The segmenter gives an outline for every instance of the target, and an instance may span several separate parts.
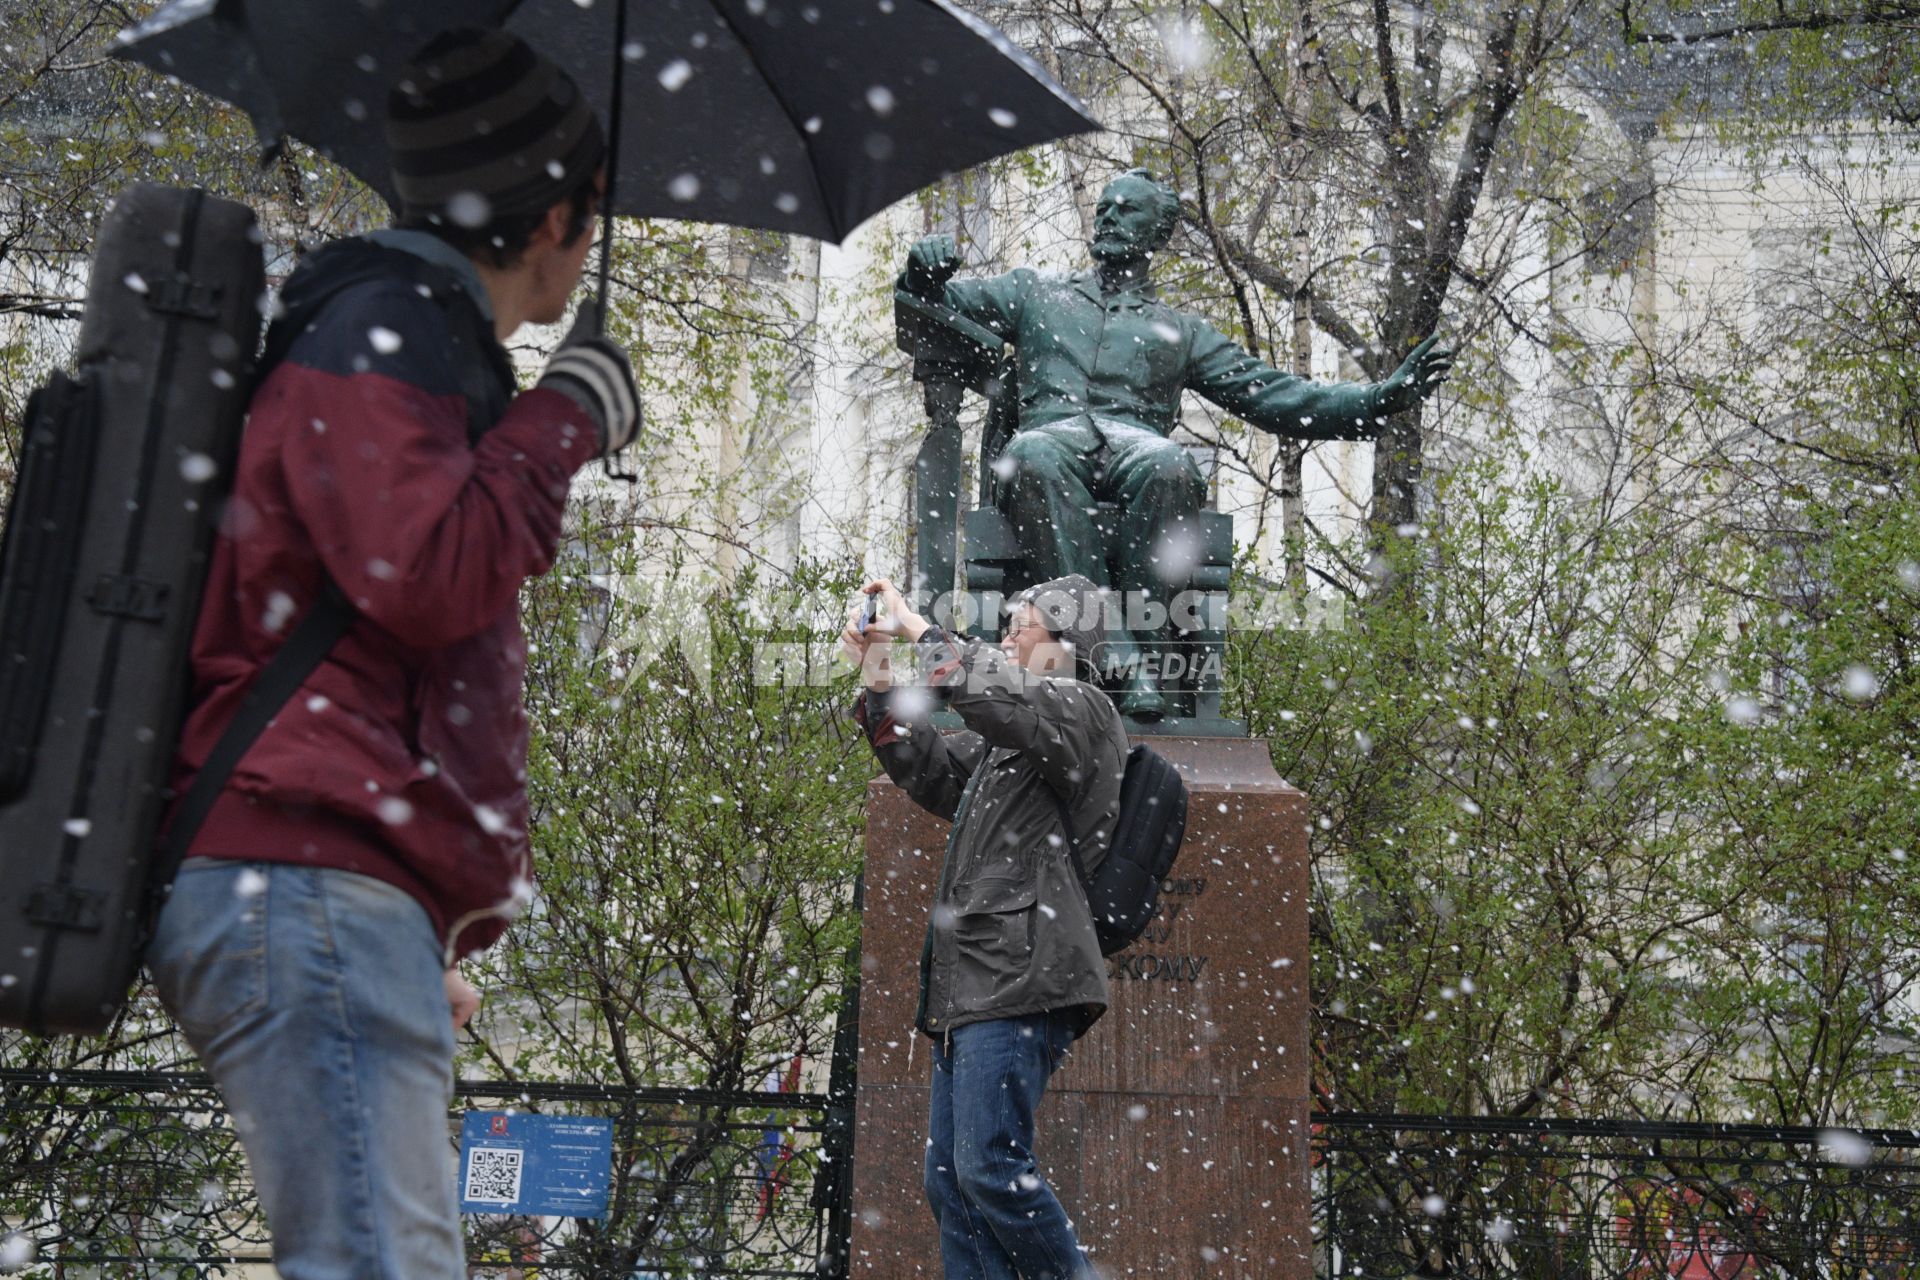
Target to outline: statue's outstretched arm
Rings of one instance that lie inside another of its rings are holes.
[[[1373,438],[1377,430],[1375,419],[1380,412],[1378,383],[1318,383],[1277,369],[1245,351],[1210,326],[1200,323],[1190,349],[1187,386],[1255,427],[1289,438],[1315,440],[1356,440]]]
[[[1373,439],[1385,416],[1413,409],[1436,390],[1449,374],[1454,353],[1436,345],[1437,334],[1419,343],[1387,380],[1367,383],[1318,383],[1275,369],[1244,351],[1209,326],[1200,325],[1191,350],[1188,386],[1255,426],[1293,439]]]

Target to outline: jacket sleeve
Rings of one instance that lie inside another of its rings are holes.
[[[1015,342],[1022,313],[1037,274],[1030,269],[1022,268],[994,277],[979,279],[952,279],[937,291],[919,291],[929,301],[943,303],[968,319],[990,330],[1004,342]],[[903,272],[897,281],[901,288],[907,287],[906,276]]]
[[[1376,437],[1376,392],[1372,383],[1318,383],[1277,369],[1240,348],[1210,325],[1196,321],[1189,354],[1187,386],[1253,426],[1278,435],[1307,440],[1362,440]]]
[[[952,822],[967,782],[986,756],[986,745],[976,733],[941,734],[922,718],[909,720],[897,717],[889,693],[864,689],[855,702],[854,714],[886,772],[917,804],[938,816]]]
[[[584,411],[562,393],[538,389],[516,396],[496,426],[472,446],[444,314],[436,304],[411,290],[382,284],[341,294],[270,375],[255,400],[249,430],[275,433],[290,503],[332,579],[361,613],[408,645],[436,649],[485,630],[515,601],[524,580],[552,567],[570,478],[596,451],[596,430]]]
[[[1009,659],[999,647],[931,627],[921,636],[919,657],[932,685],[950,691],[950,705],[966,725],[990,746],[1020,749],[1059,795],[1070,802],[1078,796],[1098,756],[1097,741],[1105,723],[1104,694],[1074,680],[1034,676]]]

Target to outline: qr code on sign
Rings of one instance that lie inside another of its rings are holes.
[[[474,1147],[469,1149],[465,1175],[464,1199],[471,1202],[510,1204],[519,1201],[522,1176],[523,1151],[514,1148]]]

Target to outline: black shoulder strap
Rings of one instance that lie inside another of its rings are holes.
[[[330,581],[325,592],[258,674],[241,705],[201,767],[177,811],[153,871],[152,882],[158,894],[164,895],[200,828],[237,765],[272,720],[311,675],[353,623],[357,612]]]

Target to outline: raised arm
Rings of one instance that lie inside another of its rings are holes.
[[[855,702],[854,715],[889,778],[923,809],[952,822],[966,784],[986,755],[986,744],[977,733],[942,734],[927,723],[925,690],[908,691],[922,706],[917,710],[904,704],[909,698],[895,690],[864,689]]]
[[[1081,793],[1090,766],[1101,758],[1098,746],[1114,714],[1110,700],[1096,689],[1068,678],[1033,675],[1013,661],[997,646],[928,626],[916,643],[930,686],[947,692],[949,704],[969,730],[987,745],[1020,749],[1061,797],[1071,801]]]
[[[922,239],[913,246],[897,285],[918,297],[946,305],[968,319],[988,329],[1005,342],[1015,341],[1022,310],[1036,276],[1030,269],[1018,269],[996,277],[962,280],[952,279],[961,264],[953,236],[941,235]]]
[[[988,752],[977,733],[941,734],[929,724],[932,700],[925,688],[894,689],[892,677],[892,632],[863,622],[864,608],[854,609],[840,638],[844,654],[862,673],[866,686],[854,703],[853,714],[890,779],[921,807],[951,822],[969,780]]]
[[[1383,417],[1414,407],[1437,387],[1450,370],[1452,352],[1435,348],[1435,336],[1420,343],[1388,380],[1365,383],[1320,383],[1278,370],[1245,351],[1209,325],[1196,321],[1189,349],[1188,386],[1256,428],[1301,440],[1373,439]]]
[[[538,388],[515,397],[498,424],[475,445],[468,442],[466,405],[453,367],[442,309],[407,286],[379,285],[342,295],[292,348],[255,398],[248,432],[276,442],[292,509],[309,533],[328,574],[362,614],[406,643],[425,649],[445,646],[490,627],[514,603],[525,580],[550,568],[558,545],[569,479],[598,450],[595,425],[573,398]]]

